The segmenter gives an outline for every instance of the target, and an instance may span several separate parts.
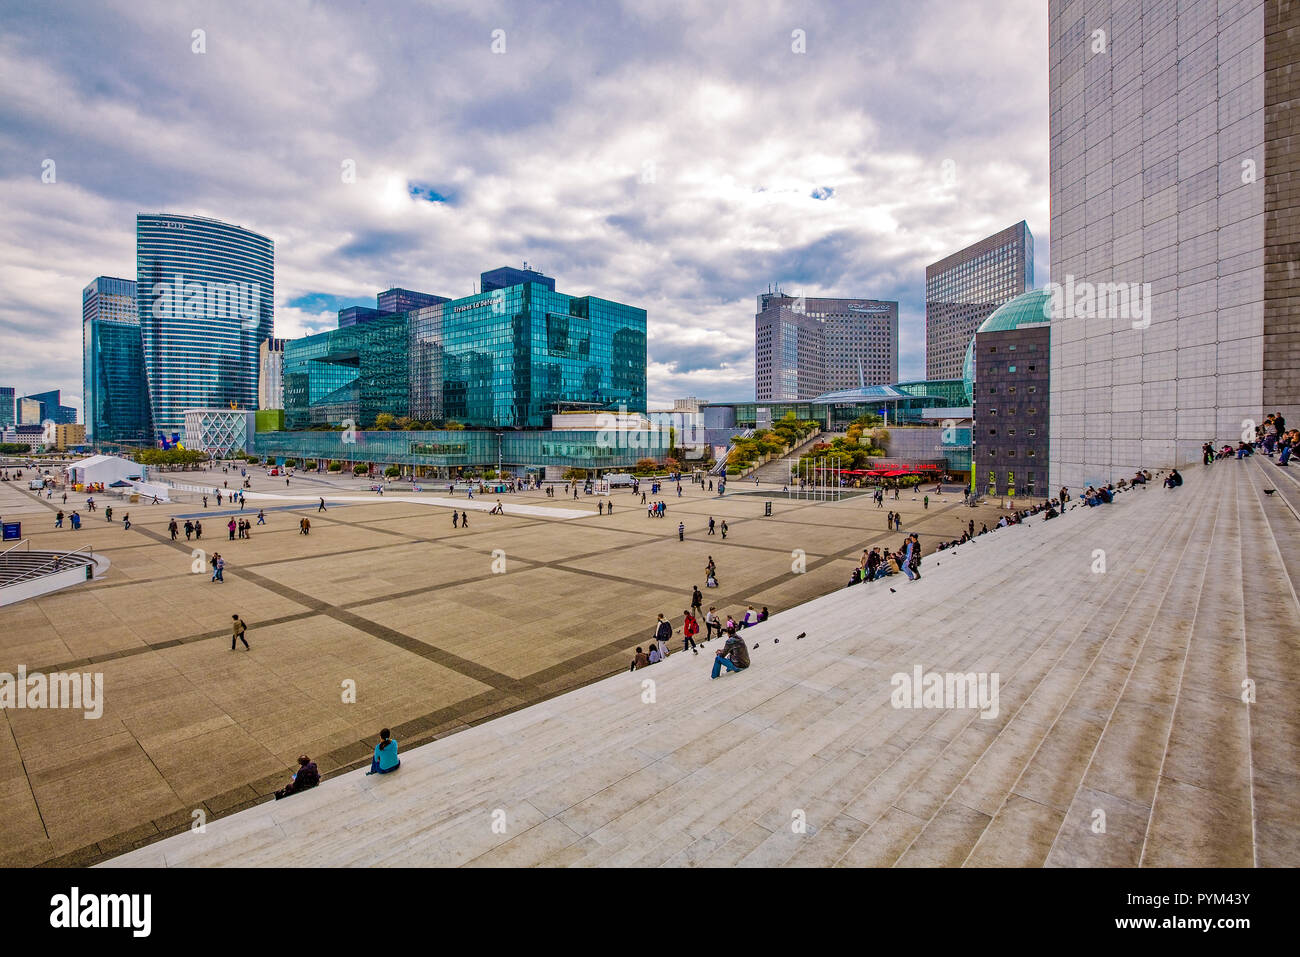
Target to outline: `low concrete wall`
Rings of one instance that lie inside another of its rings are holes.
[[[0,587],[0,607],[63,589],[90,579],[95,565],[79,565],[69,569],[38,577],[34,579]]]

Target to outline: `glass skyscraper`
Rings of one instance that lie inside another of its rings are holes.
[[[137,305],[154,430],[170,435],[183,429],[185,409],[236,406],[247,410],[258,407],[259,344],[273,335],[274,247],[271,239],[246,229],[203,217],[159,213],[137,215]]]
[[[930,265],[926,268],[926,374],[928,379],[953,379],[961,377],[967,349],[979,325],[1003,304],[1033,288],[1033,236],[1024,220]]]
[[[61,405],[61,390],[52,390],[47,392],[26,396],[19,399],[19,424],[38,425],[50,420],[57,424],[75,424],[77,420],[77,410],[73,407]]]
[[[555,411],[588,408],[603,409],[625,405],[628,411],[646,411],[646,310],[591,296],[575,297],[553,291],[554,280],[544,276],[504,287],[489,288],[510,270],[495,270],[481,274],[485,292],[410,311],[410,417],[423,421],[456,421],[472,428],[544,428]]]
[[[405,314],[377,317],[285,343],[283,365],[283,392],[286,429],[306,429],[313,425],[338,424],[351,418],[356,428],[364,429],[372,426],[380,412],[400,417],[408,416],[409,402],[408,320]]]
[[[13,387],[0,387],[0,429],[11,427],[17,424],[15,399],[17,390]]]
[[[102,446],[125,445],[138,447],[150,443],[152,433],[140,328],[137,316],[136,281],[100,276],[83,288],[83,397],[87,444]]]

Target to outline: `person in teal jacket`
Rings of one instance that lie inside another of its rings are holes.
[[[367,774],[387,774],[401,766],[398,757],[398,749],[396,740],[391,738],[391,732],[387,727],[380,731],[381,742],[375,747],[371,767]]]

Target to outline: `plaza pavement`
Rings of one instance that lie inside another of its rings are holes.
[[[614,492],[615,515],[597,516],[595,496],[547,499],[539,492],[501,496],[506,516],[470,512],[470,529],[452,529],[446,492],[367,494],[364,480],[296,476],[288,493],[257,471],[244,517],[265,503],[268,525],[254,526],[251,540],[228,542],[223,522],[240,510],[209,504],[203,542],[168,541],[169,517],[205,512],[197,496],[164,505],[127,504],[98,494],[99,512],[86,513],[83,494],[40,501],[16,483],[0,484],[0,516],[22,513],[23,532],[38,549],[92,545],[113,562],[104,579],[0,610],[0,672],[103,672],[105,685],[103,718],[56,710],[5,710],[0,744],[0,865],[88,864],[189,827],[197,809],[209,820],[258,803],[287,781],[299,753],[309,753],[326,776],[365,763],[378,728],[391,727],[405,750],[625,669],[635,645],[648,643],[657,612],[679,621],[709,556],[716,560],[721,588],[704,595],[723,614],[766,605],[775,613],[845,585],[863,547],[886,540],[885,513],[896,509],[927,546],[958,535],[968,520],[995,522],[996,507],[964,508],[954,492],[932,499],[928,512],[911,492],[877,510],[867,495],[832,503],[787,500],[772,488],[773,517],[762,517],[765,498],[738,484],[722,499],[690,485],[680,500],[667,488],[668,517],[649,520],[638,494]],[[247,621],[252,652],[228,650],[232,612]],[[51,527],[58,507],[84,515],[80,534]],[[238,485],[238,475],[178,472],[177,481]],[[215,550],[226,558],[225,584],[211,583],[205,559]],[[704,535],[709,515],[730,525],[728,540]],[[459,495],[450,500],[459,511],[496,504],[492,494],[470,502]],[[794,549],[804,550],[805,574],[792,572]],[[298,534],[299,515],[311,518],[311,535]],[[355,683],[355,703],[344,703],[344,682]],[[318,496],[341,503],[316,512]],[[687,542],[677,542],[677,522],[687,525]],[[134,525],[124,532],[119,519],[128,511]],[[107,503],[115,509],[111,525],[102,516]]]
[[[107,862],[130,867],[514,866],[1293,867],[1300,862],[1300,724],[1295,707],[1299,663],[1300,477],[1258,457],[1187,468],[1184,487],[1132,489],[1101,508],[1073,507],[1055,521],[1039,517],[926,559],[922,581],[894,579],[835,592],[786,610],[744,633],[753,665],[743,672],[709,680],[710,647],[631,674],[621,673],[414,749],[404,748],[399,773],[378,778],[350,771],[286,801],[263,803],[207,826],[155,841]],[[981,700],[896,697],[922,673],[987,678]]]

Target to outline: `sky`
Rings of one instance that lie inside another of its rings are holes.
[[[924,376],[924,274],[926,265],[1024,218],[1035,236],[1035,285],[1048,280],[1047,5],[1040,0],[921,0],[828,2],[631,0],[601,2],[142,0],[97,3],[0,1],[0,292],[0,382],[23,394],[59,388],[67,405],[81,407],[81,289],[97,275],[135,278],[135,213],[164,211],[208,216],[257,230],[275,241],[275,335],[291,338],[333,327],[341,305],[372,304],[375,293],[394,285],[454,297],[472,293],[480,271],[526,262],[556,279],[558,292],[598,296],[647,309],[650,408],[690,395],[714,401],[753,400],[754,300],[773,283],[794,295],[898,299],[901,379]]]

